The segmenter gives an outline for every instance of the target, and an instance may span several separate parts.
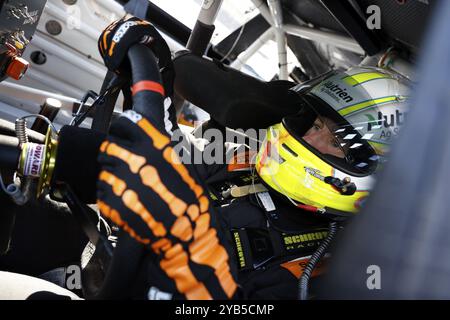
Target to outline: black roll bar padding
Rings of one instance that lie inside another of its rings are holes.
[[[220,125],[234,129],[262,129],[281,121],[284,116],[298,112],[298,97],[288,91],[295,84],[288,81],[274,81],[266,82],[227,66],[215,60],[200,57],[190,52],[186,51],[178,54],[174,59],[174,65],[176,72],[176,76],[174,84],[175,91],[184,99],[203,109]]]
[[[215,25],[209,25],[205,24],[198,20],[197,20],[186,47],[189,50],[194,54],[198,56],[203,56],[207,50],[211,39],[215,29]]]

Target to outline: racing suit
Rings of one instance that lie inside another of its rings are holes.
[[[236,196],[230,195],[230,188],[237,187],[245,188],[259,183],[258,178],[253,172],[253,167],[247,162],[236,164],[238,158],[251,160],[251,150],[226,144],[225,148],[235,156],[230,164],[196,164],[194,167],[198,177],[208,189],[209,197],[214,209],[209,212],[218,223],[215,230],[223,237],[222,245],[227,250],[231,272],[238,286],[232,299],[296,299],[298,291],[298,280],[310,256],[320,244],[327,234],[328,221],[311,213],[303,211],[293,206],[273,191],[268,190],[255,193],[240,194]],[[136,280],[137,291],[133,292],[133,297],[153,299],[182,299],[187,297],[178,292],[171,279],[162,271],[156,257],[149,253]],[[189,142],[193,153],[205,145],[203,139],[197,139],[190,135],[184,135],[183,139]],[[314,277],[323,273],[323,259],[313,274]],[[213,291],[215,286],[209,286],[208,290]]]
[[[300,210],[271,190],[256,193],[252,193],[239,197],[230,196],[224,200],[222,196],[230,185],[245,185],[257,183],[258,179],[253,172],[251,164],[247,168],[237,167],[229,164],[208,167],[203,176],[210,192],[222,230],[226,236],[230,252],[231,262],[237,266],[237,281],[241,288],[240,298],[259,299],[297,299],[298,279],[310,256],[327,234],[327,221],[310,213]],[[313,276],[320,274],[324,270],[320,264]]]

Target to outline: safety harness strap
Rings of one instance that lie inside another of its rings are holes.
[[[319,246],[322,241],[327,235],[327,227],[312,227],[305,230],[285,230],[274,227],[273,223],[280,219],[280,212],[273,202],[269,192],[263,191],[256,194],[248,194],[250,202],[259,207],[265,214],[268,221],[267,228],[236,228],[230,230],[238,267],[239,271],[255,270],[263,267],[270,263],[277,263],[281,264],[294,259],[311,255]],[[213,183],[209,184],[209,191],[216,207],[227,206],[237,198],[232,194],[233,187],[253,186],[260,183],[258,177],[252,177],[252,172],[243,172],[235,176],[230,177],[226,180],[220,180]]]

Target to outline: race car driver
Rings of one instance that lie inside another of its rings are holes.
[[[145,117],[133,111],[127,111],[112,124],[109,135],[100,148],[99,162],[103,165],[99,177],[97,203],[102,214],[124,230],[136,241],[148,249],[148,256],[142,263],[142,271],[136,275],[133,296],[154,299],[230,299],[234,298],[277,299],[293,299],[297,297],[298,280],[308,259],[327,235],[328,220],[349,218],[360,209],[370,192],[377,170],[383,165],[390,143],[403,123],[407,112],[407,86],[399,76],[385,70],[370,68],[353,68],[345,72],[330,72],[308,85],[293,87],[288,94],[296,103],[298,111],[269,126],[263,145],[255,155],[249,150],[236,154],[228,164],[183,163],[171,135],[176,124],[168,131],[164,116]],[[168,97],[171,83],[164,71],[171,69],[170,51],[162,38],[151,24],[135,18],[115,22],[104,31],[99,40],[100,51],[109,70],[124,74],[126,67],[126,52],[135,43],[146,43],[158,57],[164,81],[134,85],[132,89],[134,97],[144,95]],[[148,105],[153,110],[165,110],[162,101],[160,105]],[[319,265],[315,275],[324,271]]]

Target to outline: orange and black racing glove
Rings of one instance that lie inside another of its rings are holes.
[[[144,20],[134,17],[126,19],[122,19],[115,21],[108,26],[101,34],[98,41],[99,52],[103,59],[105,65],[109,70],[119,74],[129,74],[129,62],[127,58],[127,54],[130,47],[139,43],[144,44],[151,48],[158,60],[158,65],[160,69],[165,90],[166,96],[171,96],[173,92],[173,84],[175,74],[170,49],[166,42],[160,34],[152,24]]]
[[[234,297],[237,287],[233,273],[230,267],[230,257],[224,246],[221,234],[204,188],[199,182],[194,169],[189,165],[182,164],[174,149],[174,144],[164,130],[134,111],[127,111],[112,124],[108,138],[101,146],[99,160],[102,169],[99,176],[98,189],[98,206],[102,214],[123,229],[132,237],[157,255],[160,268],[182,296],[188,299],[225,299]]]

